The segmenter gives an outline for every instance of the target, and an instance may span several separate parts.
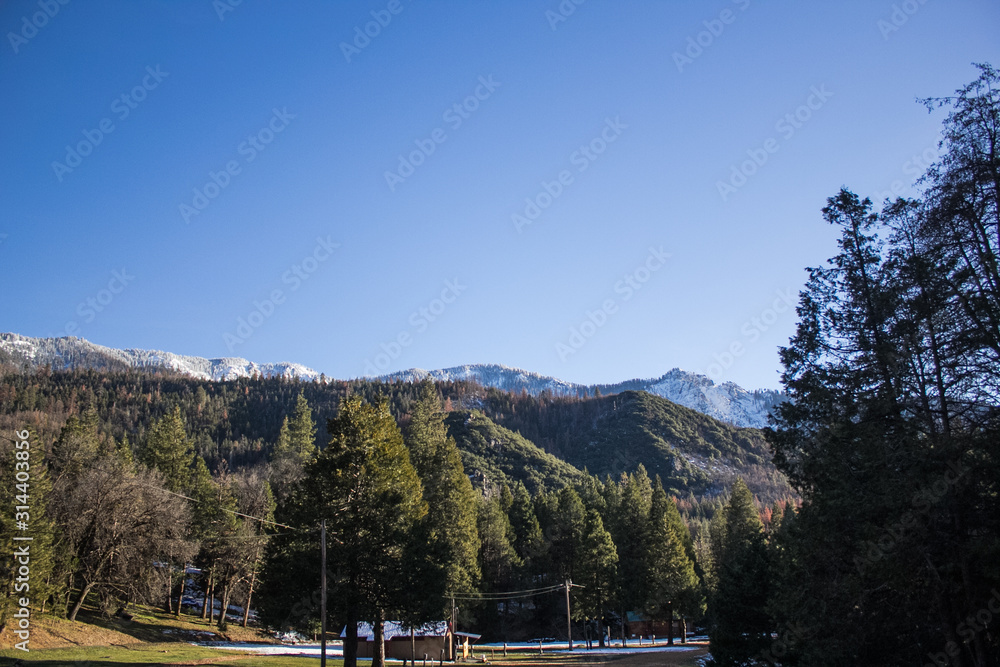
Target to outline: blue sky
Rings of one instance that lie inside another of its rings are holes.
[[[0,3],[0,138],[0,330],[35,336],[77,335],[106,346],[160,349],[200,356],[300,362],[338,379],[410,368],[498,362],[585,384],[657,376],[676,366],[750,387],[778,387],[778,349],[795,329],[793,303],[810,267],[835,253],[835,238],[819,211],[841,185],[880,200],[892,187],[903,194],[934,153],[942,114],[927,112],[915,98],[946,95],[977,76],[971,62],[1000,63],[1000,5],[994,2],[925,0],[810,3],[751,0],[700,2],[437,2],[430,0],[355,2],[73,2],[16,0]]]

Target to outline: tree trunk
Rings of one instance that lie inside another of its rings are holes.
[[[357,667],[358,638],[357,633],[358,616],[356,607],[351,603],[348,607],[346,617],[346,634],[343,644],[343,649],[344,667]]]
[[[213,574],[210,584],[207,601],[208,605],[208,619],[210,626],[215,620],[215,611],[214,607],[216,582]]]
[[[686,618],[682,615],[680,619],[681,639],[681,644],[687,644],[687,629]]]
[[[203,592],[203,602],[201,614],[202,619],[208,619],[208,603],[213,583],[212,573],[210,571],[208,579]]]
[[[180,619],[183,597],[185,591],[187,563],[184,563],[182,567],[182,574],[179,595],[178,595],[176,611],[176,617]]]
[[[384,611],[380,609],[377,612],[375,621],[373,623],[373,648],[372,667],[385,667],[384,624]]]
[[[674,646],[674,634],[673,611],[673,607],[672,602],[668,602],[667,606],[668,614],[668,646]]]
[[[221,606],[217,628],[222,631],[227,631],[227,614],[229,602],[230,586],[227,581],[223,586],[222,593]]]
[[[250,610],[250,606],[255,583],[256,567],[251,573],[251,579],[250,579],[248,592],[244,608],[244,613],[242,623],[242,627],[248,627],[248,622]]]
[[[94,584],[88,581],[82,589],[79,596],[68,617],[68,620],[75,621],[78,613],[86,597],[92,589]]]
[[[622,618],[622,648],[627,648],[627,633],[626,629],[627,617],[627,612],[623,610],[621,620]]]
[[[165,605],[164,610],[166,614],[173,614],[172,597],[172,575],[170,569],[173,565],[169,563],[167,564]]]
[[[598,616],[597,620],[598,636],[599,634],[598,644],[601,649],[606,647],[604,630],[603,619],[603,610],[599,616]]]

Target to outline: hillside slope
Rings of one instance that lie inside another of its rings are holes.
[[[557,488],[579,481],[583,475],[577,468],[545,451],[518,434],[496,424],[479,411],[460,410],[449,413],[446,420],[449,435],[454,438],[461,452],[466,473],[474,478],[477,484],[522,481],[531,493],[546,488]]]

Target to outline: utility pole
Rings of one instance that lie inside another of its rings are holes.
[[[321,667],[326,667],[326,652],[327,614],[326,610],[327,596],[326,565],[326,521],[322,518],[320,535],[321,541],[320,547],[321,555]]]
[[[451,598],[451,660],[457,660],[457,642],[455,633],[457,629],[456,620],[457,622],[457,615],[455,602],[455,598],[453,595]]]
[[[570,602],[570,589],[571,583],[568,578],[565,582],[566,610],[567,620],[567,626],[568,648],[571,652],[573,649],[573,642],[571,634],[571,625]]]

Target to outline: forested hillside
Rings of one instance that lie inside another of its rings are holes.
[[[634,471],[640,462],[663,479],[665,486],[678,495],[720,494],[740,474],[765,504],[791,496],[790,488],[770,464],[762,436],[758,430],[736,428],[658,397],[639,392],[592,398],[515,395],[461,381],[437,384],[447,411],[479,410],[474,429],[465,428],[465,417],[453,416],[447,420],[473,476],[478,471],[494,475],[502,471],[505,482],[523,481],[532,489],[561,487],[577,478],[583,468],[601,477]],[[192,379],[168,372],[100,372],[91,370],[16,372],[10,368],[0,382],[0,425],[7,429],[30,426],[48,443],[54,442],[68,417],[94,410],[100,436],[116,443],[126,438],[136,448],[144,442],[151,422],[179,408],[197,453],[204,458],[210,470],[252,468],[270,460],[283,418],[291,414],[299,392],[309,401],[317,427],[316,441],[322,448],[328,441],[327,420],[335,416],[343,396],[357,395],[372,403],[385,396],[399,424],[407,425],[417,389],[413,383],[365,381],[310,382],[258,377],[219,382]]]

